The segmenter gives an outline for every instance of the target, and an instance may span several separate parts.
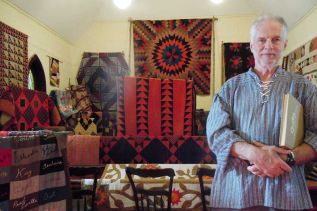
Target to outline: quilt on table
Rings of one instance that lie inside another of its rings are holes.
[[[224,73],[225,79],[224,77],[224,82],[228,80],[228,79],[237,75],[245,72],[249,70],[250,67],[254,67],[254,60],[253,55],[250,49],[250,43],[241,43],[235,42],[233,43],[223,43],[223,60],[224,64],[223,65]]]
[[[123,164],[132,163],[136,164],[145,163],[179,163],[185,164],[214,163],[215,161],[213,153],[211,152],[207,142],[206,136],[166,136],[152,137],[130,136],[121,136],[112,137],[102,136],[100,146],[100,164]]]
[[[123,53],[94,53],[84,52],[79,71],[77,77],[78,84],[86,86],[89,94],[89,97],[92,103],[93,111],[103,111],[116,110],[117,96],[116,77],[120,76],[124,76],[129,74],[129,69],[128,65],[125,60]]]
[[[158,136],[163,135],[167,136],[188,135],[192,135],[193,129],[192,120],[193,122],[193,86],[192,81],[180,79],[164,79],[136,77],[126,77],[118,79],[118,110],[117,135],[149,136]]]
[[[166,79],[189,79],[193,80],[196,93],[200,95],[205,95],[210,93],[211,52],[212,23],[212,19],[182,19],[178,20],[157,20],[133,21],[134,60],[136,76],[155,77]]]
[[[4,91],[6,87],[10,85],[14,85],[20,87],[28,87],[28,71],[29,73],[28,66],[28,36],[21,32],[7,25],[0,21],[0,95]]]
[[[9,106],[4,107],[0,107],[0,112],[5,113],[11,117],[6,122],[1,124],[2,126],[1,130],[29,130],[33,128],[39,128],[46,127],[52,125],[58,125],[61,119],[58,112],[56,107],[49,97],[46,93],[13,86],[9,86],[3,93],[1,97],[0,104],[4,104]]]
[[[125,168],[128,166],[136,168],[154,169],[163,168],[173,168],[175,172],[172,191],[172,208],[185,209],[191,208],[192,209],[202,209],[202,203],[200,197],[200,188],[198,179],[196,175],[197,169],[200,167],[214,169],[216,164],[110,164],[105,167],[104,174],[98,184],[96,195],[96,204],[99,209],[112,208],[135,208],[135,204],[132,189],[125,172]],[[148,189],[154,187],[161,187],[167,184],[167,178],[152,179],[146,178],[141,180],[135,177],[135,181],[140,185]],[[92,185],[92,180],[84,180],[83,184],[85,189]],[[204,181],[207,187],[211,185],[212,178],[208,177],[204,177]]]
[[[56,135],[39,136],[41,135],[20,135],[18,136],[9,136],[0,138],[0,188],[1,192],[0,203],[0,210],[27,210],[31,209],[38,210],[66,210],[66,200],[69,196],[69,189],[67,188],[64,167],[64,163],[58,143]]]

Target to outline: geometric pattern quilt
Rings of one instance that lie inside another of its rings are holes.
[[[154,137],[146,136],[148,137],[134,136],[115,136],[117,137],[102,136],[100,146],[100,164],[135,164],[148,163],[191,164],[202,164],[215,163],[214,156],[209,147],[206,136],[162,136]]]
[[[193,80],[195,91],[198,95],[207,95],[210,93],[211,53],[212,46],[211,42],[212,30],[212,19],[181,19],[179,20],[157,20],[133,21],[133,31],[134,53],[135,72],[136,76],[151,77],[166,79],[188,79]]]
[[[64,163],[57,139],[54,135],[43,136],[35,135],[24,135],[20,136],[9,136],[0,138],[0,210],[66,210],[66,200],[69,194],[68,188],[66,184],[66,180],[64,168]]]
[[[46,127],[51,125],[57,125],[60,121],[60,117],[54,104],[51,100],[46,93],[38,91],[31,90],[24,88],[19,88],[14,86],[10,86],[6,91],[4,91],[1,97],[1,102],[5,102],[9,105],[12,105],[8,108],[5,107],[0,109],[3,113],[10,114],[10,120],[3,126],[2,130],[30,130],[33,128],[41,128]],[[52,115],[52,119],[50,116],[50,111]],[[52,122],[49,121],[52,120]]]
[[[124,76],[129,74],[129,68],[124,58],[123,53],[93,53],[85,52],[83,56],[77,77],[78,84],[86,86],[89,94],[89,97],[93,107],[93,111],[103,111],[116,110],[117,96],[116,77],[120,76]]]
[[[237,75],[248,71],[250,67],[254,67],[254,58],[252,53],[250,49],[250,43],[241,43],[235,42],[233,43],[223,43],[223,58],[224,65],[223,63],[224,71],[224,82],[233,77]]]
[[[113,112],[106,113],[102,112],[79,112],[75,114],[73,114],[67,119],[66,120],[66,126],[69,130],[73,131],[75,135],[99,135],[114,136],[116,132],[116,125],[115,120],[116,114]]]
[[[282,67],[288,71],[297,73],[302,75],[307,79],[317,86],[317,37],[313,38],[313,39],[294,50],[287,55],[283,57],[283,62]]]
[[[74,109],[81,112],[91,112],[92,110],[92,105],[90,100],[89,97],[87,89],[84,85],[71,85],[69,88],[71,95],[72,102],[73,106]]]
[[[118,79],[118,106],[117,129],[117,135],[148,136],[173,136],[192,135],[193,129],[193,84],[191,80],[177,79],[162,79],[154,78],[134,77],[126,76],[126,77]]]
[[[27,42],[28,36],[17,30],[7,25],[0,21],[0,95],[5,90],[6,86],[13,85],[20,87],[27,87],[28,85],[28,40]]]

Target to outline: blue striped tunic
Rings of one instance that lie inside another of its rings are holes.
[[[211,195],[211,207],[240,209],[255,206],[265,206],[279,209],[294,210],[298,210],[311,208],[312,204],[305,180],[304,169],[304,165],[294,165],[292,173],[286,173],[274,178],[256,176],[247,170],[247,164],[243,161],[229,155],[232,144],[238,141],[244,140],[250,143],[254,140],[270,145],[278,145],[279,139],[279,132],[281,119],[282,97],[285,94],[290,93],[301,102],[304,108],[305,134],[305,142],[317,150],[317,88],[302,76],[288,72],[279,67],[273,77],[269,96],[265,99],[260,94],[261,89],[259,85],[261,82],[257,75],[250,69],[248,72],[239,75],[227,81],[216,95],[207,120],[207,135],[209,144],[211,149],[217,156],[217,170],[212,184]]]

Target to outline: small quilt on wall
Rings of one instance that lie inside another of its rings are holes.
[[[291,72],[294,72],[303,75],[315,85],[317,86],[317,37],[316,37],[311,40],[293,51],[284,57],[282,67],[287,70]]]
[[[59,87],[60,81],[59,64],[60,63],[59,60],[55,59],[56,58],[49,57],[49,63],[50,79],[50,85],[54,87]]]
[[[128,65],[125,60],[123,53],[92,53],[84,52],[79,71],[77,77],[78,84],[85,85],[87,88],[89,95],[91,101],[93,106],[93,111],[101,111],[116,110],[117,97],[116,76],[124,76],[129,74],[129,69]]]
[[[4,91],[6,86],[13,85],[20,87],[28,87],[28,36],[21,32],[7,25],[0,21],[0,95]]]
[[[250,67],[254,67],[254,60],[253,55],[250,49],[250,44],[248,43],[240,43],[234,42],[236,43],[223,43],[223,60],[224,78],[224,82],[233,77],[237,75],[248,71]]]
[[[165,79],[189,79],[193,80],[195,92],[200,95],[208,95],[210,91],[211,53],[212,46],[211,41],[212,32],[213,28],[211,19],[183,19],[179,20],[170,20],[154,21],[150,20],[144,21],[133,21],[134,57],[136,76],[153,77]]]

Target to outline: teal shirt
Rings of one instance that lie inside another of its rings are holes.
[[[294,210],[299,210],[312,208],[312,204],[306,183],[304,171],[304,165],[295,165],[292,172],[284,174],[274,178],[257,176],[248,171],[246,162],[228,155],[232,144],[238,141],[245,140],[251,143],[256,140],[268,145],[274,145],[278,146],[279,140],[279,133],[281,120],[282,98],[284,94],[290,93],[304,106],[305,137],[304,141],[317,151],[317,88],[302,76],[288,72],[279,67],[273,77],[270,85],[268,96],[261,96],[261,82],[257,75],[250,69],[248,72],[241,74],[227,81],[216,95],[207,120],[207,136],[210,147],[217,157],[217,170],[212,184],[211,193],[211,207],[232,208],[238,209],[255,206],[265,206],[279,209]]]

